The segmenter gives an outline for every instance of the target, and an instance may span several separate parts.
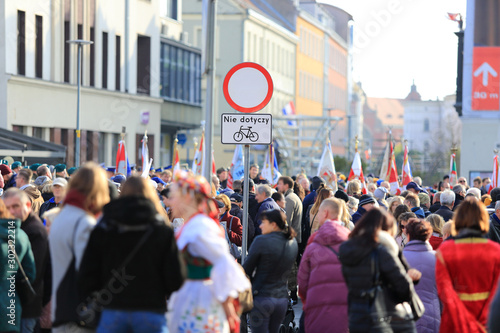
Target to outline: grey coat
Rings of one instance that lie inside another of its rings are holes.
[[[299,197],[294,193],[292,189],[289,189],[285,194],[285,198],[286,204],[285,208],[287,220],[288,225],[293,227],[297,234],[296,238],[298,243],[301,243],[302,239],[301,238],[301,232],[302,212],[303,206],[302,208],[302,203]]]

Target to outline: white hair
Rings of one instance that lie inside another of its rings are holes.
[[[472,187],[467,190],[466,195],[471,194],[479,200],[481,200],[481,193],[480,189]]]
[[[267,198],[271,197],[272,193],[272,191],[271,187],[265,184],[262,184],[257,186],[256,191],[260,194],[264,194],[266,197]]]
[[[456,195],[455,194],[453,191],[449,190],[444,190],[446,191],[443,191],[440,197],[440,201],[442,205],[451,205],[455,200]]]

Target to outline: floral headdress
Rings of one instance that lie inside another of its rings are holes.
[[[187,172],[183,170],[178,170],[174,175],[173,179],[183,191],[190,190],[201,194],[208,198],[212,197],[211,196],[211,186],[208,182],[203,176],[195,175],[191,172]]]

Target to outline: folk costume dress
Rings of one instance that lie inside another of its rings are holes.
[[[482,237],[479,231],[465,229],[454,239],[443,242],[436,253],[436,280],[439,297],[443,304],[443,308],[440,331],[444,333],[451,332],[486,332],[486,325],[490,303],[495,294],[500,273],[500,245]]]
[[[182,253],[186,264],[188,273],[188,278],[181,289],[172,295],[169,301],[167,319],[170,333],[183,332],[217,332],[226,333],[230,331],[229,325],[222,304],[229,296],[236,298],[238,293],[250,288],[250,284],[243,271],[230,254],[227,242],[222,229],[214,220],[203,214],[197,214],[187,221],[177,235],[177,246]]]

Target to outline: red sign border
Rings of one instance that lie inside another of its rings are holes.
[[[223,90],[224,96],[229,105],[234,109],[241,112],[246,113],[252,113],[260,110],[264,108],[269,102],[271,100],[274,89],[272,79],[268,71],[262,66],[256,63],[250,62],[245,62],[237,65],[232,68],[226,75],[223,84]],[[249,108],[240,106],[234,102],[229,93],[228,89],[228,85],[231,78],[236,72],[243,68],[252,68],[256,69],[262,73],[265,77],[268,85],[268,92],[266,96],[262,102],[256,106]]]

